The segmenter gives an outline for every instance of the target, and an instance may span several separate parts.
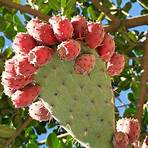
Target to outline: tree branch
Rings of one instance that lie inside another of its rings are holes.
[[[143,25],[147,25],[148,23],[148,15],[143,15],[138,17],[134,17],[126,20],[122,20],[119,24],[119,21],[117,24],[115,20],[118,18],[114,19],[116,18],[111,14],[109,13],[111,12],[102,6],[100,7],[99,5],[98,9],[104,12],[108,17],[115,21],[111,25],[105,27],[106,32],[112,32],[116,31],[119,27],[120,26],[122,25],[126,27],[126,28],[130,28]],[[12,8],[13,10],[13,8],[22,11],[20,12],[28,13],[37,17],[42,20],[47,21],[48,21],[49,17],[49,16],[44,14],[37,10],[32,9],[28,6],[25,6],[18,4],[15,3],[10,0],[0,0],[0,4],[5,7]],[[96,7],[97,5],[98,7],[98,3],[96,3],[96,1],[97,0],[93,0],[94,5],[95,4],[97,4]]]
[[[144,15],[140,16],[131,18],[128,19],[123,21],[122,24],[124,26],[127,28],[132,28],[138,26],[144,25],[148,25],[148,15]]]
[[[120,23],[120,20],[118,18],[111,14],[110,10],[105,7],[102,5],[96,0],[92,0],[92,2],[96,7],[97,9],[101,11],[113,21],[113,22]]]
[[[145,15],[144,15],[136,17],[131,18],[124,20],[121,21],[120,26],[124,26],[126,28],[131,28],[143,25],[148,25],[148,14],[147,14]],[[119,24],[113,23],[109,26],[106,26],[105,28],[106,32],[112,32],[116,31],[116,30],[119,26]]]
[[[18,128],[14,134],[13,134],[11,138],[6,141],[3,145],[2,148],[7,148],[7,146],[9,146],[13,140],[15,140],[16,137],[19,136],[22,131],[31,123],[32,119],[31,117],[27,117],[29,118],[22,124],[20,128]]]
[[[21,12],[28,13],[32,15],[36,16],[40,19],[43,20],[48,21],[49,17],[49,16],[44,14],[37,10],[33,9],[32,9],[28,6],[24,6],[13,2],[10,0],[0,0],[0,4],[5,7],[12,8],[13,10],[13,8],[17,10],[20,10]]]
[[[140,91],[139,98],[137,106],[136,118],[140,121],[138,122],[141,123],[142,115],[143,111],[143,107],[146,96],[147,90],[146,86],[148,79],[148,32],[147,32],[145,45],[144,50],[143,64],[143,68],[144,72],[142,74],[141,78]]]

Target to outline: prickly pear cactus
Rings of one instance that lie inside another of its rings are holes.
[[[113,147],[112,144],[112,138],[114,127],[114,113],[113,100],[113,96],[110,77],[107,75],[105,62],[98,58],[98,56],[94,53],[96,56],[96,63],[95,67],[92,72],[88,75],[79,75],[74,73],[73,68],[73,61],[61,61],[56,53],[51,62],[47,65],[41,68],[35,77],[36,81],[42,86],[42,91],[40,97],[44,99],[46,105],[51,112],[54,116],[67,131],[76,139],[81,142],[82,145],[86,147],[96,148],[100,147],[101,148],[109,148]]]
[[[69,133],[85,147],[98,148],[109,148],[113,147],[112,142],[112,138],[114,130],[114,111],[113,96],[110,77],[111,76],[119,75],[123,70],[125,63],[124,56],[115,52],[115,44],[113,39],[111,36],[104,32],[103,26],[99,23],[88,22],[84,17],[83,20],[83,24],[80,28],[76,28],[81,22],[81,18],[75,20],[76,26],[72,26],[71,21],[64,17],[57,16],[53,16],[48,23],[37,19],[33,19],[27,23],[27,28],[28,34],[20,33],[17,35],[13,43],[15,55],[12,60],[8,60],[5,64],[5,70],[2,75],[2,82],[5,94],[10,97],[15,107],[18,108],[29,107],[29,115],[34,119],[40,121],[50,121],[52,117],[59,121],[60,125],[64,127]],[[26,83],[26,77],[31,77],[30,83]],[[39,94],[40,91],[40,97],[44,101],[36,100]],[[77,29],[79,37],[76,37],[74,29]],[[30,50],[30,43],[33,47]],[[109,40],[104,40],[108,36]],[[91,49],[96,47],[96,49]]]

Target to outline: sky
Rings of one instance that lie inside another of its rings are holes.
[[[123,91],[121,93],[119,97],[120,99],[122,101],[119,101],[119,99],[115,99],[115,102],[116,106],[124,105],[121,103],[124,102],[124,104],[128,104],[129,103],[128,98],[127,96],[129,92],[131,92],[130,88],[129,90]],[[132,8],[129,13],[131,14],[129,15],[133,17],[135,16],[139,16],[142,8],[137,2],[135,3],[134,3]],[[133,30],[135,29],[140,31],[144,31],[148,30],[148,26],[145,25],[145,26],[136,27],[129,30]],[[11,42],[6,38],[5,38],[6,44],[5,43],[4,49],[5,49],[10,46],[11,46]],[[42,140],[46,138],[46,136],[50,133],[45,133],[47,134],[43,134],[38,137],[38,140]],[[123,107],[119,108],[120,117],[121,115],[122,117],[125,109],[124,107],[122,108]],[[122,7],[124,6],[127,1],[128,3],[128,0],[123,0],[121,6]],[[18,12],[18,16],[22,19],[22,23],[23,21],[24,20],[22,15]],[[0,33],[0,37],[1,35],[5,37],[4,34],[1,31]],[[20,1],[22,2],[23,5],[25,2],[25,0]],[[116,0],[112,0],[115,4],[116,4]],[[40,146],[40,148],[43,148],[43,146]]]

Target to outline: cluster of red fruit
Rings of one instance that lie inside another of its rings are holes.
[[[140,125],[138,120],[133,118],[122,118],[117,121],[116,128],[116,132],[114,134],[113,142],[114,148],[128,148],[129,145],[131,145],[137,148],[148,148],[148,136],[146,136],[143,142],[143,144],[141,144],[139,140],[140,133],[141,129],[140,131]]]
[[[33,118],[40,121],[45,121],[50,119],[51,115],[48,111],[44,106],[42,101],[32,103],[38,96],[41,90],[40,86],[33,81],[33,76],[36,71],[41,67],[49,63],[52,58],[54,53],[57,52],[61,60],[74,61],[74,69],[75,73],[80,74],[87,74],[91,72],[95,65],[95,55],[88,53],[84,53],[81,49],[81,44],[82,42],[88,46],[92,50],[96,50],[99,55],[99,57],[107,63],[107,69],[108,73],[112,76],[117,75],[122,71],[125,63],[124,56],[115,52],[115,44],[113,39],[109,34],[105,33],[104,29],[102,25],[96,22],[87,22],[85,18],[81,16],[77,16],[69,20],[65,17],[54,16],[49,19],[49,23],[45,23],[38,19],[33,19],[27,23],[27,33],[18,33],[15,38],[12,46],[15,52],[15,56],[5,62],[5,70],[2,74],[2,82],[4,89],[5,94],[11,97],[13,103],[16,108],[19,108],[29,106],[29,112],[32,117]],[[56,44],[57,49],[54,49]]]
[[[107,62],[107,71],[111,77],[120,74],[124,68],[125,62],[124,56],[115,52],[115,44],[113,39],[109,34],[105,33],[103,26],[100,23],[96,22],[87,22],[87,21],[84,17],[80,16],[76,16],[71,19],[71,21],[69,20],[65,17],[54,16],[49,19],[49,23],[42,22],[41,20],[36,19],[32,19],[27,25],[27,30],[29,34],[30,35],[37,41],[38,45],[47,46],[58,45],[56,50],[58,53],[59,57],[63,60],[65,60],[69,61],[74,60],[74,71],[78,74],[87,74],[91,72],[95,65],[95,56],[92,54],[88,53],[84,53],[82,49],[81,48],[81,44],[82,42],[86,44],[89,48],[95,49],[99,55],[100,58],[106,62]],[[19,52],[21,51],[15,51],[17,52],[15,53]],[[27,46],[27,43],[23,43],[26,44]]]
[[[148,148],[148,142],[146,145],[146,139],[148,139],[147,136],[145,139],[142,145],[143,146],[139,146],[139,142],[138,141],[140,134],[140,125],[137,119],[127,118],[123,118],[119,120],[118,119],[116,126],[116,131],[114,135],[113,144],[114,144],[114,148],[128,148],[129,144],[133,145],[134,147],[147,148]]]

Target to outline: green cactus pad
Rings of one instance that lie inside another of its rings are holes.
[[[54,116],[67,131],[85,147],[98,148],[112,148],[112,137],[114,129],[114,113],[113,100],[113,96],[110,77],[106,73],[106,67],[104,62],[96,56],[96,64],[94,70],[88,75],[79,75],[74,73],[73,66],[73,61],[61,61],[56,53],[53,60],[47,65],[40,69],[38,73],[36,74],[35,79],[42,87],[42,91],[40,97],[46,102],[48,107],[52,112]]]

